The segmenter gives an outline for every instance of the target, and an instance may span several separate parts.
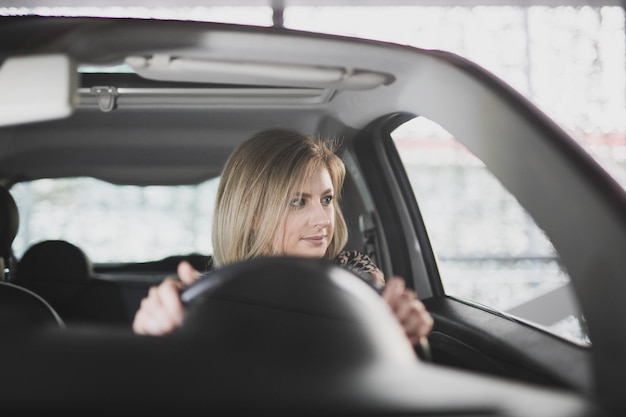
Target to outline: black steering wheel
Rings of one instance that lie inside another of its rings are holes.
[[[240,262],[220,269],[211,271],[204,273],[192,284],[186,288],[181,294],[181,299],[184,305],[189,306],[194,304],[197,300],[208,296],[219,288],[223,284],[229,280],[244,275],[254,274],[253,269],[259,268],[270,269],[276,268],[275,265],[281,265],[289,269],[308,268],[315,268],[319,269],[318,273],[326,275],[334,265],[326,261],[318,260],[296,259],[288,257],[276,257],[265,260],[257,260]],[[385,287],[374,281],[370,275],[364,274],[349,270],[362,280],[377,293],[381,295]]]
[[[281,257],[254,259],[230,265],[209,273],[182,291],[181,298],[189,308],[181,332],[208,339],[213,343],[234,343],[232,349],[240,348],[238,343],[247,343],[251,340],[263,341],[262,349],[270,359],[278,352],[284,352],[284,344],[295,344],[300,353],[313,349],[312,354],[318,356],[326,354],[334,359],[348,355],[344,360],[350,362],[375,355],[391,358],[396,361],[400,358],[416,360],[416,353],[407,343],[403,332],[376,289],[355,274],[331,262],[311,259]]]

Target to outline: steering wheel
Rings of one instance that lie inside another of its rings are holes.
[[[285,346],[293,346],[298,355],[307,354],[335,361],[342,357],[342,363],[385,358],[395,362],[405,360],[415,363],[416,353],[406,341],[404,333],[384,301],[372,287],[350,271],[328,261],[285,257],[271,257],[254,259],[226,266],[199,279],[182,292],[181,299],[189,307],[181,332],[216,343],[227,344],[232,349],[241,349],[241,345],[256,341],[255,349],[262,349],[265,361],[275,357],[280,352],[286,356]]]
[[[308,266],[309,268],[319,264],[320,272],[326,274],[333,264],[328,263],[324,261],[312,260],[309,265],[309,260],[298,260],[286,257],[271,258],[269,261],[246,261],[215,270],[204,273],[192,284],[186,288],[181,294],[181,300],[185,306],[193,305],[197,300],[208,296],[219,288],[225,282],[238,276],[251,273],[250,269],[263,266],[272,268],[274,264],[280,264],[290,268],[296,268]],[[368,274],[361,274],[355,271],[349,270],[357,276],[373,289],[377,294],[381,295],[385,287],[378,283]],[[270,265],[263,265],[267,263]]]

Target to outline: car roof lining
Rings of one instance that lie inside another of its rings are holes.
[[[0,160],[0,176],[7,183],[52,175],[74,175],[80,173],[118,183],[141,184],[169,184],[191,182],[216,175],[221,169],[229,152],[244,138],[256,131],[277,126],[297,129],[312,135],[348,135],[358,123],[379,110],[375,104],[379,98],[364,93],[389,88],[386,84],[369,90],[339,90],[341,82],[333,81],[298,87],[250,85],[249,78],[232,83],[176,83],[165,80],[163,88],[144,81],[134,89],[132,74],[109,74],[111,82],[107,83],[103,73],[84,73],[78,108],[72,116],[62,120],[0,129],[0,145],[6,149]],[[390,70],[396,66],[367,68],[369,60],[363,58],[363,52],[349,42],[341,42],[336,46],[325,42],[326,36],[312,35],[301,37],[298,32],[281,30],[281,37],[274,36],[277,29],[263,35],[267,42],[259,42],[259,28],[250,28],[245,32],[231,29],[228,25],[153,21],[131,22],[124,19],[70,19],[63,28],[57,18],[34,20],[32,30],[25,29],[24,40],[49,38],[47,47],[39,48],[36,53],[65,52],[84,65],[92,65],[90,71],[119,63],[143,50],[145,56],[183,57],[192,62],[228,62],[242,68],[250,65],[254,73],[261,61],[267,70],[287,65],[287,74],[295,68],[311,68],[314,75],[321,68],[344,68],[341,75],[385,74],[385,83],[396,84]],[[207,147],[216,139],[225,152],[209,156],[202,167],[172,155],[167,164],[153,162],[140,155],[137,145],[150,141],[156,146],[171,141],[172,136],[182,141],[192,141],[198,152],[202,153],[202,139],[209,140]],[[108,155],[99,151],[104,147],[122,149],[131,162],[124,169],[108,168]],[[319,64],[314,51],[318,49],[331,56]],[[342,95],[350,95],[340,106],[333,103]],[[35,148],[46,149],[47,156],[28,150]],[[84,155],[82,161],[70,156],[78,153]],[[162,110],[168,114],[164,121],[158,113]],[[202,132],[218,132],[209,138]],[[99,47],[86,47],[91,41]],[[259,46],[250,51],[251,42]],[[366,113],[364,106],[367,102],[371,103]],[[99,109],[107,114],[89,111]]]
[[[19,173],[17,180],[30,180],[39,178],[71,176],[88,176],[119,184],[146,185],[170,185],[196,183],[219,175],[226,160],[232,151],[243,139],[266,126],[274,125],[316,131],[320,116],[317,112],[310,112],[305,118],[302,112],[291,112],[286,108],[282,114],[257,112],[250,109],[215,111],[210,114],[203,108],[182,111],[174,114],[167,110],[151,108],[126,112],[116,111],[104,114],[98,110],[89,109],[78,111],[68,119],[58,121],[7,128],[10,134],[1,136],[7,149],[1,155],[0,176],[9,176],[5,173]],[[153,152],[145,153],[145,146],[150,146]],[[101,124],[103,115],[106,119],[106,125]]]

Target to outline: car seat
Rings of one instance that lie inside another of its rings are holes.
[[[5,281],[12,280],[15,271],[14,266],[15,262],[12,250],[12,244],[17,232],[19,224],[19,216],[17,206],[13,198],[7,189],[0,185],[0,265],[2,273],[2,282],[0,282],[0,330],[4,331],[9,329],[17,331],[23,331],[32,330],[34,326],[49,324],[59,327],[64,327],[63,321],[54,309],[41,297],[29,290]]]
[[[84,252],[74,244],[63,240],[46,240],[33,244],[22,256],[17,266],[16,283],[37,293],[49,302],[66,320],[77,314],[75,306],[87,291],[92,272],[92,264]]]
[[[30,289],[47,300],[69,326],[74,324],[87,323],[128,324],[130,312],[127,307],[123,287],[118,283],[98,278],[91,261],[83,250],[77,246],[65,240],[46,240],[37,243],[28,248],[17,264],[16,283]],[[136,309],[131,312],[133,317]]]
[[[0,186],[0,264],[1,272],[0,281],[9,281],[14,267],[15,261],[12,250],[12,244],[14,239],[17,234],[19,223],[19,213],[14,199],[6,188]]]

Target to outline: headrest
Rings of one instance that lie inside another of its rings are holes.
[[[61,282],[81,284],[86,282],[90,279],[92,271],[92,264],[84,252],[79,248],[73,244],[62,240],[47,240],[35,244],[26,251],[18,263],[17,273],[18,283],[25,285],[37,282],[43,283],[46,282]]]
[[[0,257],[6,260],[10,258],[12,252],[11,249],[13,241],[17,233],[19,224],[19,215],[17,206],[12,196],[6,188],[0,186]]]

